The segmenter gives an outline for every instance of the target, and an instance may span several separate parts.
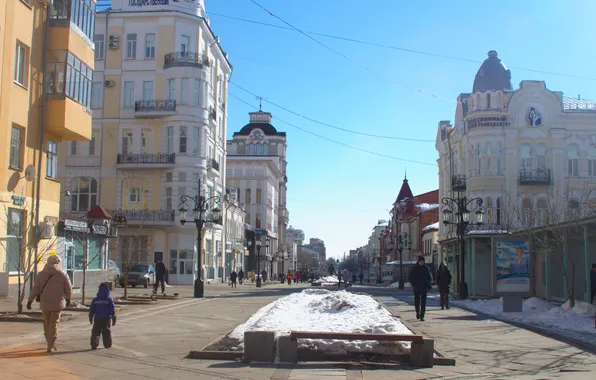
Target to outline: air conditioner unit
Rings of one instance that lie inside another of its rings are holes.
[[[105,80],[104,82],[104,86],[107,87],[114,87],[115,85],[115,81],[113,80]]]
[[[39,235],[39,239],[49,239],[53,238],[54,234],[54,224],[52,223],[48,223],[44,222],[39,224],[39,232],[38,230]]]
[[[113,49],[118,49],[119,47],[119,43],[117,42],[109,42],[108,47],[110,49],[115,50]]]
[[[109,42],[117,42],[115,43],[119,42],[119,36],[117,35],[109,35]]]

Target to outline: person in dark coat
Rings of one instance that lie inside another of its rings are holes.
[[[117,318],[116,315],[114,302],[110,295],[110,291],[106,283],[100,283],[97,295],[92,301],[89,311],[89,320],[92,325],[93,323],[90,342],[92,350],[96,350],[99,345],[99,339],[101,335],[104,348],[110,348],[112,344],[111,326],[115,326]]]
[[[238,276],[238,275],[234,269],[230,275],[231,287],[237,287],[236,281]]]
[[[593,303],[594,299],[596,295],[596,264],[592,264],[591,272],[590,272],[591,292],[591,299],[590,303]]]
[[[440,304],[442,310],[446,308],[449,309],[449,299],[450,285],[452,280],[452,276],[444,260],[439,267],[437,274],[436,283],[440,293]]]
[[[163,295],[165,295],[165,279],[167,272],[165,265],[162,260],[158,260],[155,266],[155,276],[154,293],[157,293],[158,288],[161,283],[162,296]]]
[[[261,274],[262,276],[262,281],[265,282],[267,281],[267,271],[265,270],[263,270]]]
[[[242,285],[242,283],[244,279],[245,275],[242,269],[242,267],[238,273],[238,280],[240,285]]]
[[[424,318],[426,306],[427,293],[431,288],[432,275],[429,268],[425,264],[424,256],[418,256],[418,263],[411,269],[409,277],[410,283],[413,289],[415,301],[416,316],[420,321],[424,321]]]

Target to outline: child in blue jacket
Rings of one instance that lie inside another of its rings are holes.
[[[89,321],[93,326],[91,336],[91,349],[94,350],[99,346],[99,337],[102,336],[103,346],[109,349],[112,345],[112,339],[110,325],[115,326],[117,318],[116,318],[114,301],[110,296],[110,292],[107,284],[101,282],[97,295],[93,300],[90,307],[89,316]]]

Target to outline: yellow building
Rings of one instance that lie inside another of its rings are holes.
[[[41,259],[54,252],[55,240],[54,226],[58,220],[62,192],[58,176],[58,158],[60,143],[65,141],[88,140],[91,135],[91,120],[90,99],[94,60],[94,45],[92,38],[96,3],[92,0],[41,1],[37,0],[2,0],[0,4],[0,141],[4,141],[4,158],[0,158],[0,197],[2,204],[0,215],[0,229],[2,238],[0,242],[0,296],[8,288],[7,284],[16,282],[17,274],[35,269],[29,259],[36,252]]]
[[[169,283],[191,284],[196,274],[196,228],[194,222],[181,226],[177,210],[182,195],[196,195],[200,179],[202,194],[224,197],[225,191],[225,154],[227,83],[231,66],[205,16],[203,1],[177,2],[162,0],[153,2],[112,0],[110,9],[98,11],[94,34],[95,50],[95,74],[92,86],[93,132],[90,142],[70,142],[65,149],[63,182],[71,195],[65,199],[65,210],[72,214],[82,214],[95,204],[100,204],[122,224],[109,257],[121,267],[135,263],[153,263],[156,258],[162,258],[169,270]],[[224,275],[224,254],[225,238],[222,223],[208,223],[204,231],[203,256],[206,278],[218,278]]]

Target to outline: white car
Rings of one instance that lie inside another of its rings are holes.
[[[114,261],[110,260],[108,261],[107,276],[107,281],[111,281],[114,285],[114,286],[118,286],[120,283],[121,273],[119,268]]]

